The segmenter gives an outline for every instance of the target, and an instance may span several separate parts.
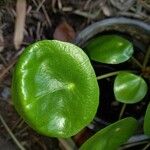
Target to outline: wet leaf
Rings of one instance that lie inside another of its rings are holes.
[[[68,42],[73,40],[75,37],[75,32],[73,28],[66,22],[64,22],[62,23],[56,27],[55,31],[53,35],[54,39],[62,41],[68,41]]]
[[[112,124],[106,127],[98,132],[84,143],[81,147],[80,150],[117,150],[121,144],[123,144],[132,136],[135,131],[137,127],[137,122],[134,118],[130,117],[123,119]]]
[[[105,35],[95,38],[88,42],[86,46],[85,45],[85,49],[91,59],[102,63],[111,64],[118,64],[126,61],[132,56],[133,52],[133,45],[127,40],[119,36],[115,35]]]
[[[122,72],[118,74],[115,80],[114,85],[114,93],[117,101],[125,103],[135,103],[141,101],[143,99],[147,92],[147,85],[143,78],[134,74],[127,72]]]
[[[84,52],[78,47],[72,44],[64,42],[54,40],[50,41],[48,40],[44,40],[33,44],[25,49],[18,61],[14,71],[12,85],[12,97],[16,108],[19,113],[30,126],[38,132],[44,135],[55,137],[69,137],[77,133],[88,124],[92,121],[96,113],[99,101],[99,90],[95,74],[90,62],[90,61]]]
[[[144,132],[145,134],[150,136],[150,102],[149,105],[148,105],[144,119]]]

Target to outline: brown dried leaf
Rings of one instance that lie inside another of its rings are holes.
[[[53,38],[57,40],[68,42],[72,41],[75,37],[75,32],[73,28],[66,22],[62,22],[61,24],[57,26],[53,35]]]
[[[16,9],[16,21],[15,25],[14,40],[14,44],[16,49],[20,48],[20,46],[23,40],[24,34],[25,19],[26,17],[26,0],[17,0]]]

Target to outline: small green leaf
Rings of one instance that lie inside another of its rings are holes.
[[[25,49],[18,61],[14,71],[12,85],[12,95],[14,104],[16,108],[19,113],[30,126],[38,132],[44,135],[55,137],[69,137],[77,133],[88,124],[92,121],[96,113],[99,101],[99,88],[97,82],[95,73],[92,67],[89,59],[85,53],[78,47],[72,44],[64,42],[53,40],[51,41],[47,40],[43,40],[33,44]]]
[[[86,47],[85,45],[85,50],[86,50],[88,54],[91,59],[102,63],[113,64],[118,64],[128,60],[132,55],[133,53],[133,47],[132,43],[131,43],[127,40],[119,36],[115,35],[105,35],[97,38],[93,39],[87,43]]]
[[[150,102],[149,105],[148,105],[144,119],[144,132],[145,134],[150,136]]]
[[[80,150],[117,150],[121,144],[124,144],[128,139],[129,138],[133,135],[137,127],[137,122],[134,118],[130,117],[123,119],[114,123],[103,129],[98,132],[84,143],[81,147]]]
[[[122,72],[118,74],[115,80],[114,85],[114,92],[116,100],[120,102],[127,103],[131,104],[134,103],[141,101],[143,99],[147,92],[147,85],[145,81],[142,77],[136,75],[128,72]]]

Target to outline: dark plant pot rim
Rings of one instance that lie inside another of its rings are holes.
[[[146,23],[145,23],[142,21],[135,19],[133,19],[125,17],[112,17],[114,18],[110,18],[99,21],[92,24],[87,27],[80,32],[77,36],[74,42],[76,44],[82,47],[87,41],[96,35],[105,31],[105,29],[110,28],[111,28],[111,27],[116,25],[121,27],[123,25],[129,27],[127,26],[131,27],[137,31],[139,31],[138,35],[139,34],[143,33],[143,36],[145,33],[146,37],[147,39],[148,37],[148,43],[150,40],[150,25]],[[123,31],[126,32],[131,32],[129,31]],[[122,27],[121,31],[123,29]],[[117,32],[117,29],[116,30]]]

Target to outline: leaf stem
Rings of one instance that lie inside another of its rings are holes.
[[[145,68],[149,60],[150,54],[150,45],[145,56],[143,63],[143,67]]]
[[[124,103],[121,109],[119,116],[119,121],[121,119],[125,110],[127,105]]]
[[[139,66],[142,70],[143,66],[136,58],[132,57],[131,58],[134,62],[134,63],[138,65],[136,66]]]
[[[141,150],[146,150],[150,147],[150,143],[146,144],[146,146]]]
[[[109,73],[108,73],[97,77],[97,80],[99,80],[113,76],[118,74],[122,71],[117,71]]]
[[[13,140],[19,148],[21,150],[25,150],[25,149],[17,139],[14,134],[13,134],[11,130],[6,123],[1,114],[0,115],[0,120],[7,131]]]

